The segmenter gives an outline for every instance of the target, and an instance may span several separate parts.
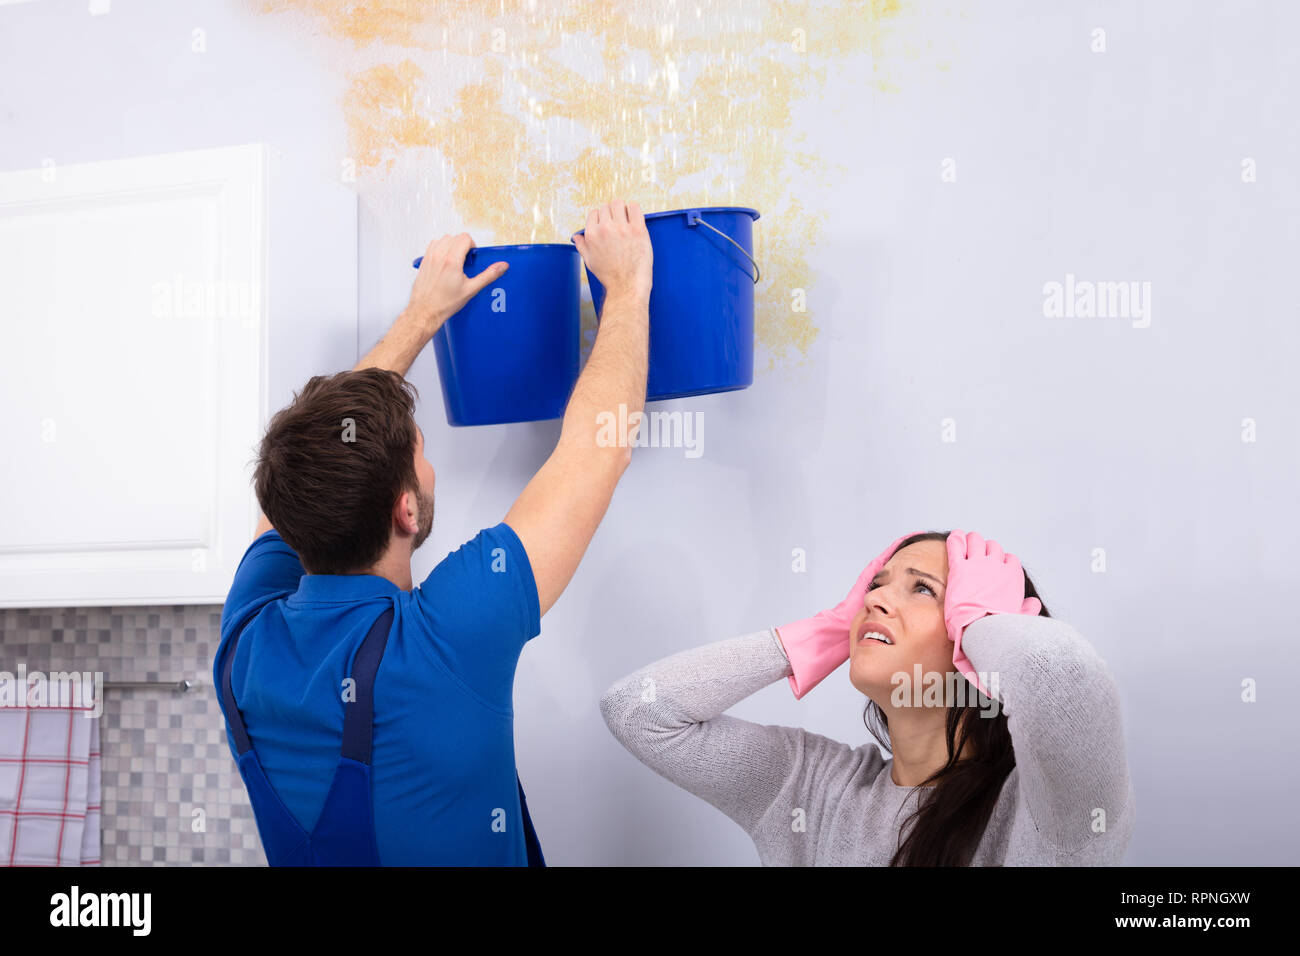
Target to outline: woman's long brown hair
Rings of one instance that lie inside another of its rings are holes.
[[[900,835],[911,823],[911,829],[895,850],[890,866],[969,866],[1007,777],[1015,766],[1015,757],[1005,711],[999,708],[995,717],[980,716],[981,705],[991,706],[991,702],[980,692],[977,702],[948,707],[946,722],[947,763],[916,786],[934,788],[900,826]],[[874,701],[869,701],[863,717],[867,727],[884,749],[891,751],[887,715]],[[947,532],[929,532],[911,536],[900,543],[897,550],[921,541],[947,541]],[[1024,576],[1025,596],[1040,598],[1027,572]],[[1039,615],[1051,617],[1045,605]],[[954,755],[965,753],[959,762]]]

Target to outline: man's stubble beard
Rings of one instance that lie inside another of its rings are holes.
[[[420,491],[417,495],[418,508],[420,516],[418,530],[413,543],[413,550],[418,549],[430,535],[432,527],[434,512],[434,497],[432,493],[426,495]]]

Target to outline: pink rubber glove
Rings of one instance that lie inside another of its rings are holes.
[[[947,538],[948,572],[945,601],[945,621],[949,637],[954,644],[953,662],[957,669],[989,697],[994,697],[978,679],[974,668],[961,648],[961,636],[969,624],[991,613],[1038,615],[1042,604],[1035,598],[1025,598],[1022,565],[1014,555],[1005,553],[995,541],[985,541],[978,533],[953,530]]]
[[[906,535],[896,540],[863,571],[847,597],[835,608],[823,611],[815,616],[778,627],[778,634],[794,673],[788,679],[795,698],[799,700],[850,657],[849,629],[853,619],[864,606],[865,594],[872,579],[888,561],[901,542],[912,535]]]

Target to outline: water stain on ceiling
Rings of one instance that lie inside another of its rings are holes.
[[[889,92],[887,38],[904,9],[900,0],[829,4],[797,0],[757,3],[499,0],[254,0],[260,13],[283,16],[295,28],[330,37],[348,81],[341,105],[359,181],[385,178],[403,155],[426,150],[461,221],[473,232],[487,232],[507,243],[564,241],[585,222],[587,211],[614,196],[636,199],[646,212],[706,205],[737,205],[760,209],[753,250],[763,274],[755,299],[756,358],[766,356],[768,369],[802,364],[818,334],[813,310],[797,311],[798,293],[811,283],[809,260],[827,210],[804,207],[800,186],[827,174],[827,163],[801,143],[794,121],[801,104],[817,98],[831,73],[851,58],[871,55],[875,90]],[[584,339],[594,337],[594,316],[584,316]],[[520,220],[530,223],[529,236],[520,235]]]

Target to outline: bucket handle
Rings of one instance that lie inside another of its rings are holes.
[[[706,226],[731,243],[749,260],[754,267],[754,283],[757,284],[760,276],[758,264],[749,253],[729,236],[714,227],[704,220],[701,213],[697,210],[692,210],[687,213],[687,224],[692,226],[697,224]]]

